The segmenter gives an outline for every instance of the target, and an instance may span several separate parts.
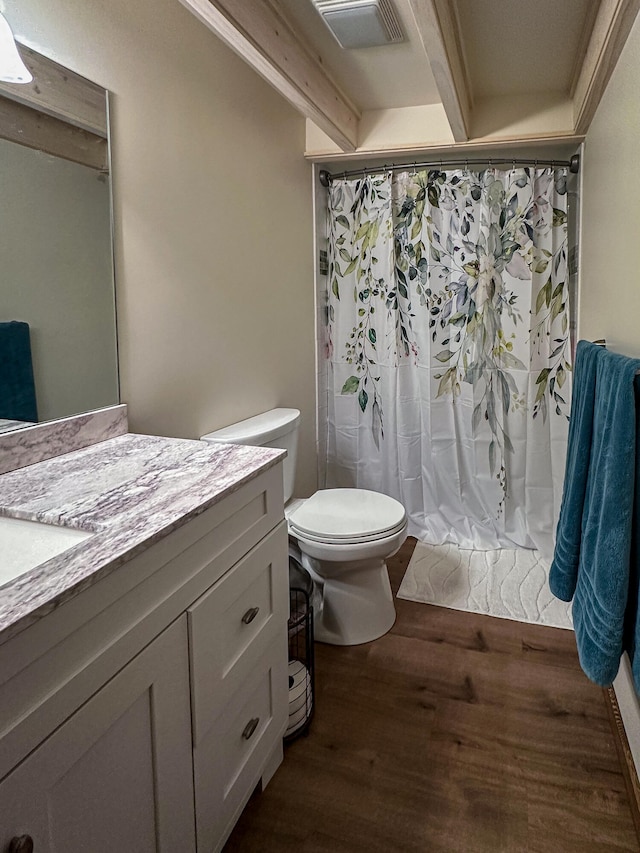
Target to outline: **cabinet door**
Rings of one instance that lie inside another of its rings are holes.
[[[77,711],[0,784],[0,851],[5,852],[14,836],[29,835],[33,840],[35,853],[170,853],[191,853],[195,846],[186,616],[182,616],[152,642]]]

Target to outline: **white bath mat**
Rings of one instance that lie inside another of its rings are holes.
[[[398,598],[433,604],[454,609],[481,613],[503,618],[563,628],[572,628],[571,605],[554,598],[548,584],[548,566],[537,551],[524,549],[506,549],[489,551],[463,550],[454,545],[434,545],[418,542],[398,592]]]

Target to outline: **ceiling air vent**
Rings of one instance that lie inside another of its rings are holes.
[[[404,36],[390,0],[312,0],[313,4],[340,45],[344,48],[362,48],[404,41]]]

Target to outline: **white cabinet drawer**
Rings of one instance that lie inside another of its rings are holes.
[[[188,609],[192,684],[192,712],[194,739],[196,745],[205,736],[233,693],[246,681],[265,647],[277,639],[286,646],[286,629],[288,614],[288,558],[286,525],[284,521],[255,547]]]
[[[265,650],[244,682],[228,702],[205,737],[194,747],[194,776],[196,796],[196,822],[199,853],[209,853],[220,850],[241,810],[261,776],[264,765],[276,742],[284,734],[288,713],[288,678],[286,637],[282,636]]]

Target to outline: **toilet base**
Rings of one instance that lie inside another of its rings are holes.
[[[318,613],[314,615],[314,637],[317,641],[337,645],[356,645],[370,642],[386,634],[394,624],[396,616],[386,563],[381,559],[375,560],[351,561],[341,564],[327,564],[308,556],[302,550],[302,564],[309,572],[320,595],[322,603]],[[327,577],[328,572],[323,569],[339,575]]]

